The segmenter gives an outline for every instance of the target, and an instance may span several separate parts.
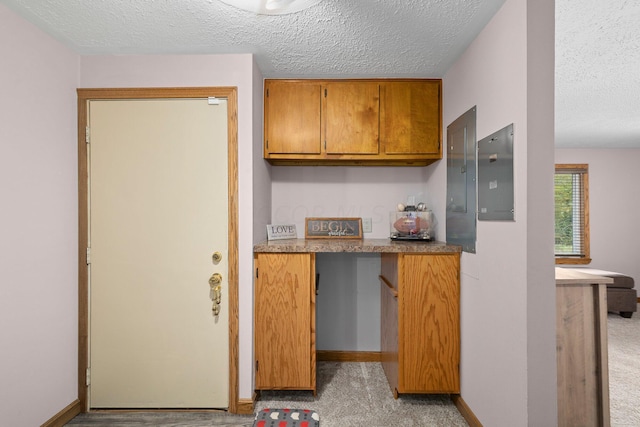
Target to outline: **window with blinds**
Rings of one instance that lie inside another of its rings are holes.
[[[586,264],[590,262],[589,245],[588,191],[588,165],[584,164],[556,164],[554,185],[555,191],[555,248],[556,264]]]

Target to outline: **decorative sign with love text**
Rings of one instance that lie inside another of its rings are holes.
[[[305,218],[305,239],[313,238],[363,239],[362,226],[362,218]]]
[[[296,225],[267,225],[267,236],[268,240],[274,240],[293,239],[297,238]]]

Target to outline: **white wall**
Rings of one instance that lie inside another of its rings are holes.
[[[77,398],[77,178],[76,89],[79,57],[0,4],[0,94],[0,246],[0,346],[0,412],[1,424],[15,427],[40,425]]]
[[[253,80],[253,139],[254,143],[253,162],[253,244],[260,243],[266,239],[266,225],[270,223],[271,215],[271,167],[263,158],[262,142],[263,138],[263,92],[264,82],[263,77],[258,67],[254,65]],[[240,322],[240,329],[242,345],[242,349],[251,349],[251,351],[241,351],[239,365],[242,368],[239,373],[239,380],[241,388],[241,397],[245,399],[252,398],[255,373],[253,367],[254,360],[253,347],[253,282],[252,286],[243,288],[240,297],[243,310],[250,310],[248,314],[241,317]]]
[[[333,166],[320,167],[306,166],[272,166],[272,224],[295,224],[299,238],[304,238],[305,217],[360,217],[372,219],[372,233],[364,234],[365,238],[389,238],[389,212],[395,209],[398,203],[405,203],[408,196],[412,195],[433,209],[440,208],[441,216],[436,215],[436,220],[444,224],[444,204],[436,207],[431,187],[426,184],[434,165],[426,167],[355,167]],[[317,301],[317,350],[380,351],[379,321],[380,299],[380,286],[377,276],[380,270],[380,256],[367,254],[341,254],[337,255],[319,254],[317,260],[317,271],[320,275],[320,289]],[[441,229],[436,236],[444,238],[444,228]],[[433,194],[441,190],[433,188]]]
[[[253,272],[254,176],[255,150],[261,152],[261,138],[255,139],[260,134],[260,117],[254,117],[257,110],[255,102],[262,102],[259,72],[255,72],[255,63],[251,54],[232,55],[85,56],[81,57],[81,74],[80,87],[93,88],[122,87],[187,87],[210,86],[236,86],[238,90],[238,122],[239,226],[239,324],[239,399],[250,399],[253,393],[252,366],[253,331],[252,326]],[[268,204],[268,197],[258,199],[263,206]],[[260,168],[257,172],[261,178],[266,176],[266,172]],[[266,179],[258,189],[269,188]]]
[[[553,163],[555,118],[554,105],[555,85],[555,0],[527,0],[527,226],[527,377],[528,425],[555,425],[557,418],[557,376],[555,299],[556,293],[553,251],[554,233],[554,199],[553,195],[554,167]]]
[[[637,283],[636,289],[640,283],[640,222],[637,217],[640,210],[640,192],[637,187],[640,180],[640,149],[555,149],[555,163],[585,163],[589,165],[589,189],[590,249],[592,261],[588,267],[620,272],[632,276]]]
[[[380,254],[319,253],[316,257],[316,272],[320,274],[318,293],[316,301],[316,349],[321,350],[346,351],[380,351],[380,293]]]
[[[356,167],[334,166],[277,166],[272,168],[272,220],[274,224],[296,224],[298,237],[304,238],[304,227],[305,217],[372,217],[372,233],[364,234],[365,238],[389,238],[389,229],[388,216],[390,211],[395,210],[398,203],[406,203],[408,195],[414,195],[417,201],[423,201],[432,207],[433,201],[429,188],[424,185],[431,167]],[[443,216],[440,221],[445,221]]]
[[[463,55],[447,72],[444,79],[444,126],[448,125],[472,106],[477,105],[477,139],[481,139],[511,123],[514,127],[515,221],[478,221],[476,254],[463,253],[461,269],[462,397],[483,424],[491,426],[551,426],[557,424],[555,345],[555,287],[553,277],[553,210],[552,187],[553,165],[553,0],[508,0]],[[445,180],[445,164],[440,164],[436,175]]]

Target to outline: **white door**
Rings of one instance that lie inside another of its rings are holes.
[[[228,299],[225,294],[227,287],[228,206],[227,107],[225,99],[211,106],[206,99],[154,99],[89,101],[89,186],[90,306],[89,407],[95,408],[228,408]],[[219,315],[213,312],[215,296],[208,280],[215,273],[221,276]],[[220,252],[221,261],[213,261],[214,252]]]

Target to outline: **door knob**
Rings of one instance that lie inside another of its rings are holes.
[[[214,273],[210,278],[209,280],[209,284],[212,286],[214,286],[220,284],[222,280],[222,276],[218,273]]]
[[[220,262],[222,258],[222,254],[219,252],[217,251],[213,253],[212,257],[213,263],[217,264],[218,263]]]

